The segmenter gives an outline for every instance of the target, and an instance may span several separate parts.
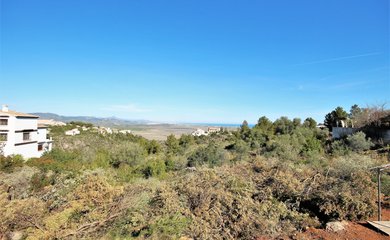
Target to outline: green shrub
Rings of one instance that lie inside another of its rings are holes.
[[[207,164],[209,167],[220,166],[225,162],[228,160],[225,153],[223,149],[214,144],[210,144],[207,146],[198,148],[193,154],[192,153],[188,159],[188,166],[192,167]]]
[[[162,177],[165,175],[166,171],[166,166],[165,161],[159,158],[151,158],[153,159],[148,159],[142,168],[141,171],[143,174],[145,178],[154,177]]]
[[[114,172],[113,171],[116,181],[117,181],[121,183],[127,183],[131,182],[135,179],[142,177],[142,173],[138,172],[137,171],[136,169],[128,165],[122,165],[118,168],[116,168]]]
[[[61,162],[66,162],[77,159],[80,159],[80,153],[76,151],[66,151],[58,148],[54,148],[52,151],[44,153],[44,154],[42,157],[50,158],[56,161]]]
[[[169,135],[166,140],[165,143],[167,150],[168,154],[176,154],[178,153],[180,149],[179,140],[173,135]]]
[[[47,155],[44,156],[40,158],[38,158],[30,159],[26,164],[32,167],[36,167],[45,172],[49,170],[58,171],[59,171],[58,163]]]
[[[195,141],[193,136],[191,135],[183,134],[179,139],[179,144],[184,150],[188,148],[194,144],[195,144]]]
[[[41,171],[33,175],[31,179],[31,190],[34,191],[38,191],[42,190],[45,186],[52,185],[55,183],[55,175],[53,174],[48,175],[47,173]]]
[[[346,141],[349,148],[356,152],[361,152],[369,149],[374,145],[371,141],[370,139],[366,139],[366,137],[365,133],[361,132],[358,132],[354,134],[347,137]]]
[[[187,228],[188,224],[190,224],[191,220],[184,216],[179,213],[175,213],[177,214],[163,215],[161,216],[156,219],[155,223],[153,223],[150,227],[147,232],[147,235],[150,235],[158,237],[158,239],[173,239],[178,238],[182,235],[183,231]]]
[[[337,156],[344,156],[350,153],[350,150],[344,142],[343,140],[336,140],[331,143],[332,155]]]
[[[148,142],[147,146],[147,150],[148,154],[157,154],[161,152],[162,148],[160,144],[155,140],[152,140]]]
[[[112,167],[117,168],[122,164],[126,164],[132,167],[134,167],[138,165],[144,160],[145,156],[146,153],[144,148],[142,148],[139,144],[133,143],[124,142],[124,143],[118,145],[110,149],[109,156],[109,162]]]
[[[95,159],[90,163],[90,167],[93,169],[100,168],[108,168],[110,165],[110,159],[108,151],[104,150],[100,150],[96,152]]]
[[[299,155],[303,146],[303,142],[302,144],[297,137],[296,139],[296,135],[279,135],[275,137],[273,141],[268,142],[267,145],[265,155],[269,157],[277,157],[282,159],[283,160],[297,160],[299,159]]]
[[[307,138],[306,141],[303,146],[302,151],[303,155],[306,156],[312,156],[321,154],[325,151],[324,150],[321,144],[320,140],[317,139],[313,137],[309,137],[311,138]]]
[[[169,171],[178,171],[184,169],[187,165],[187,158],[184,156],[179,156],[167,155],[165,160],[166,170]]]
[[[23,157],[20,155],[7,156],[7,157],[0,155],[0,170],[6,172],[12,172],[16,167],[20,167],[23,165],[24,161]]]
[[[373,215],[375,207],[375,187],[366,174],[359,174],[359,173],[349,177],[350,184],[343,179],[331,179],[320,184],[318,188],[314,190],[301,206],[305,206],[309,202],[309,209],[319,217],[324,222],[335,220],[350,220],[354,221],[367,219],[368,217]]]

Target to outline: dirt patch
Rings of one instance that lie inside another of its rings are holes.
[[[293,239],[318,239],[329,240],[333,239],[344,240],[348,240],[352,239],[357,240],[368,240],[366,239],[375,240],[388,240],[390,236],[387,236],[379,232],[366,223],[360,223],[350,222],[344,231],[336,232],[329,232],[325,230],[321,229],[309,229],[305,233],[299,234]]]
[[[382,233],[371,226],[365,221],[361,222],[348,222],[348,224],[343,231],[335,232],[330,232],[323,229],[308,228],[305,232],[299,233],[293,236],[285,236],[274,238],[270,238],[262,236],[258,237],[257,240],[270,240],[274,239],[283,240],[310,240],[314,239],[327,240],[380,240],[389,240],[390,237]],[[390,221],[390,209],[382,209],[382,221]],[[377,221],[377,216],[373,216],[370,220]]]
[[[296,237],[291,239],[316,239],[331,240],[335,239],[342,240],[348,240],[352,239],[357,240],[368,240],[366,239],[375,240],[389,240],[390,237],[380,232],[374,228],[370,226],[367,222],[348,222],[348,224],[344,230],[339,232],[329,232],[323,229],[319,229],[309,228],[306,232],[298,234]],[[382,214],[382,221],[390,221],[390,209],[383,209]],[[370,220],[377,220],[377,216],[373,216]]]

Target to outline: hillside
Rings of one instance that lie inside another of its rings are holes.
[[[97,126],[112,127],[121,128],[125,128],[129,126],[138,125],[144,125],[152,123],[151,121],[145,120],[127,120],[114,117],[104,118],[95,117],[91,116],[64,116],[53,113],[43,113],[37,112],[35,113],[31,113],[31,114],[39,116],[40,118],[47,119],[53,119],[57,121],[68,122],[75,121],[79,121],[89,123],[91,123]]]
[[[19,156],[0,157],[0,238],[18,235],[28,239],[245,239],[295,239],[303,232],[308,236],[331,236],[323,239],[339,239],[340,234],[327,234],[321,230],[328,222],[341,221],[359,222],[373,217],[376,211],[376,179],[368,168],[387,163],[388,147],[377,153],[371,141],[360,132],[341,140],[331,140],[327,129],[317,129],[314,124],[294,122],[284,116],[273,122],[263,116],[252,129],[244,123],[239,130],[223,131],[205,136],[196,137],[184,134],[177,137],[171,135],[164,141],[149,140],[129,133],[100,134],[91,128],[75,136],[64,136],[65,129],[76,128],[76,124],[51,127],[51,133],[55,145],[52,151],[45,154],[40,158],[31,159],[26,162]],[[384,173],[382,177],[383,195],[390,196],[390,176]]]

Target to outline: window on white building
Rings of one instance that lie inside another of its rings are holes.
[[[6,126],[7,124],[8,126],[8,119],[0,119],[0,125]]]
[[[26,132],[28,133],[23,133],[23,140],[26,141],[30,140],[30,133]]]
[[[0,141],[7,141],[7,133],[0,133]]]

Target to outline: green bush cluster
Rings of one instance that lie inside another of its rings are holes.
[[[375,145],[373,143],[370,138],[366,138],[366,137],[365,133],[359,131],[351,135],[335,141],[331,143],[332,151],[333,155],[338,156],[348,155],[349,153],[354,152],[361,153],[368,150]]]
[[[165,141],[150,140],[130,134],[115,134],[103,135],[91,132],[69,137],[57,129],[53,134],[55,146],[53,150],[40,158],[31,159],[25,163],[19,156],[8,157],[0,156],[0,177],[10,178],[23,166],[34,170],[28,181],[28,192],[21,197],[12,197],[3,183],[8,181],[0,181],[0,188],[5,190],[0,196],[1,232],[20,230],[32,239],[178,239],[182,238],[205,239],[249,239],[263,235],[275,237],[281,234],[292,234],[296,231],[301,231],[310,226],[318,227],[331,220],[360,220],[371,216],[375,210],[375,179],[367,169],[373,166],[386,163],[383,157],[363,154],[374,145],[360,132],[340,140],[330,140],[328,130],[317,129],[314,119],[308,118],[304,121],[282,117],[273,122],[262,116],[252,129],[245,121],[239,129],[198,137],[183,135],[178,138],[172,135]],[[389,186],[389,177],[383,176],[383,187]],[[28,207],[32,202],[40,207],[36,209]],[[70,128],[83,123],[71,123]],[[385,188],[384,193],[390,194]],[[17,215],[24,211],[24,215]]]
[[[20,155],[7,156],[7,157],[0,155],[0,171],[8,172],[12,172],[15,168],[20,167],[23,165],[24,161],[23,157]]]

